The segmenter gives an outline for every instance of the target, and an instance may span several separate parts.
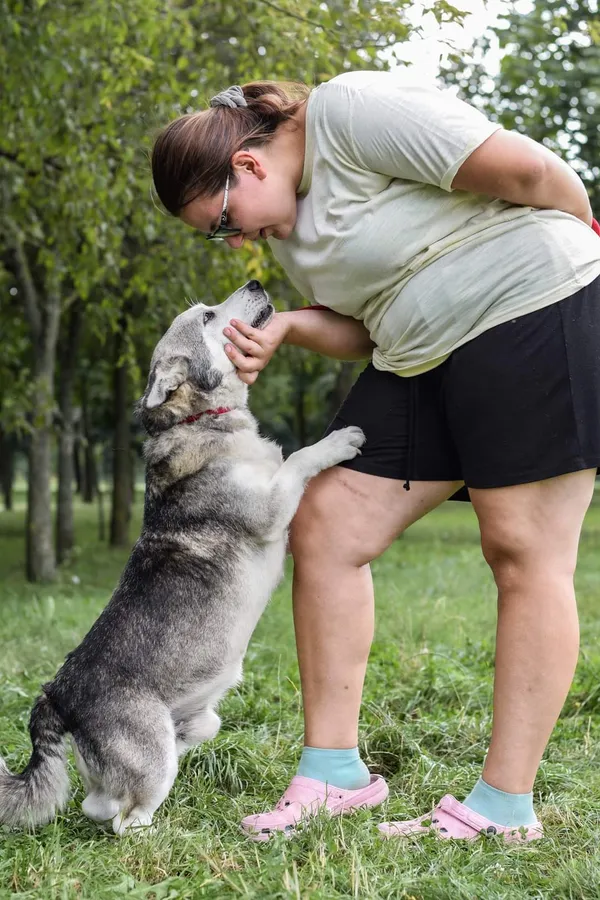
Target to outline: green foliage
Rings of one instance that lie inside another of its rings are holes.
[[[1,318],[2,324],[2,351],[0,355],[0,383],[3,387],[0,391],[0,423],[4,431],[14,433],[22,433],[27,431],[29,427],[27,417],[29,412],[30,346],[23,319],[12,303],[6,303],[7,309]],[[0,277],[0,291],[7,289]]]

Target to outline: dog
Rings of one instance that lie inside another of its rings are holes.
[[[226,691],[241,680],[243,658],[252,633],[283,571],[288,529],[308,480],[326,468],[355,457],[365,438],[359,427],[344,428],[282,460],[279,446],[258,434],[257,422],[247,408],[247,387],[226,355],[223,329],[234,316],[257,330],[266,326],[275,312],[263,285],[253,279],[217,306],[195,305],[177,317],[154,349],[147,386],[136,410],[149,436],[145,444],[146,488],[142,530],[112,598],[79,646],[68,655],[53,681],[45,684],[32,710],[29,728],[34,753],[22,774],[12,776],[0,758],[0,824],[32,827],[50,821],[69,797],[65,736],[71,735],[75,760],[86,790],[82,811],[95,822],[111,824],[116,834],[152,824],[153,815],[170,791],[178,770],[178,755],[217,734],[221,722],[215,708]]]

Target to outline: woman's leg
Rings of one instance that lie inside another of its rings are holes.
[[[290,537],[295,566],[293,591],[295,628],[304,705],[305,746],[298,773],[273,811],[243,818],[242,827],[253,840],[266,841],[274,831],[292,831],[299,821],[326,804],[332,812],[379,805],[387,795],[387,786],[381,776],[370,776],[357,754],[358,722],[364,677],[373,634],[374,602],[369,562],[379,556],[405,528],[453,494],[463,482],[433,482],[411,481],[411,491],[404,491],[401,480],[371,475],[337,466],[311,480],[293,522]]]
[[[538,766],[569,689],[577,661],[579,634],[573,582],[581,526],[592,496],[596,469],[581,471],[530,484],[483,490],[469,490],[479,520],[483,553],[493,573],[498,589],[498,616],[492,737],[482,777],[463,804],[446,796],[430,814],[408,822],[384,823],[378,827],[388,837],[416,834],[436,829],[441,837],[474,839],[482,832],[501,834],[509,841],[531,840],[542,836],[532,805],[532,788]]]
[[[410,492],[403,489],[401,480],[379,477],[336,466],[311,481],[294,520],[290,537],[295,566],[293,592],[294,618],[305,717],[305,744],[310,747],[332,749],[352,748],[357,746],[359,712],[366,666],[373,635],[374,601],[369,562],[379,556],[404,529],[452,495],[461,482],[411,482]]]
[[[582,522],[592,497],[596,470],[589,469],[530,484],[469,492],[480,524],[483,553],[492,570],[498,589],[498,616],[492,737],[483,773],[484,782],[501,791],[517,794],[530,792],[543,753],[571,685],[578,654],[579,630],[573,581]]]

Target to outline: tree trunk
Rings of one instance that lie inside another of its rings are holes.
[[[56,573],[55,557],[52,537],[51,494],[50,480],[51,474],[51,428],[40,423],[31,436],[28,464],[27,521],[26,546],[26,572],[28,580],[34,582],[54,580]]]
[[[75,440],[73,395],[75,379],[75,364],[83,318],[83,304],[78,300],[71,308],[68,326],[60,353],[59,401],[61,417],[61,426],[58,447],[58,495],[56,525],[56,550],[58,563],[62,563],[70,554],[74,544],[73,489],[75,470],[74,460]]]
[[[131,499],[132,495],[130,450],[131,440],[131,415],[129,391],[129,372],[128,363],[125,357],[127,334],[127,325],[124,318],[115,340],[115,367],[113,405],[116,417],[113,450],[113,480],[110,540],[111,546],[129,546],[129,525],[131,517]]]
[[[3,498],[4,506],[7,511],[13,510],[13,488],[15,472],[16,439],[13,435],[0,432],[0,488]]]
[[[61,305],[58,281],[50,274],[39,288],[35,282],[22,235],[13,225],[14,251],[17,274],[23,294],[23,303],[32,338],[32,427],[29,450],[26,534],[26,575],[29,581],[49,581],[56,577],[56,564],[52,532],[51,499],[51,472],[52,418],[54,403],[54,384],[56,349],[58,339]]]
[[[97,480],[93,440],[92,434],[86,381],[84,376],[81,380],[81,397],[82,407],[81,424],[82,438],[80,442],[81,455],[79,456],[80,468],[80,480],[81,496],[84,503],[93,503],[96,492]]]
[[[33,582],[54,580],[56,573],[56,562],[53,542],[51,504],[51,469],[53,388],[56,346],[60,313],[60,300],[54,292],[44,300],[44,323],[39,342],[34,348],[33,385],[33,426],[30,440],[28,474],[26,551],[26,573],[28,580]]]
[[[76,486],[76,493],[81,496],[83,492],[81,456],[82,454],[82,438],[80,429],[79,428],[75,435],[73,455],[74,474]]]
[[[26,548],[26,574],[29,581],[53,581],[56,575],[56,562],[53,543],[51,505],[51,486],[52,416],[54,361],[60,306],[58,299],[49,299],[47,306],[48,318],[52,320],[44,331],[43,340],[43,351],[34,367],[34,425],[31,435],[28,464],[27,519]]]

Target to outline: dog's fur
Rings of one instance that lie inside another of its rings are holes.
[[[30,717],[33,754],[23,774],[12,776],[0,758],[0,824],[35,825],[49,821],[68,799],[65,735],[71,734],[77,765],[87,791],[82,811],[98,823],[111,820],[115,833],[150,824],[154,813],[168,794],[177,772],[177,756],[216,734],[221,722],[214,708],[227,689],[241,679],[243,657],[252,632],[282,572],[288,528],[308,480],[325,468],[354,457],[365,439],[359,428],[344,428],[283,461],[278,446],[258,435],[257,425],[246,405],[247,390],[224,350],[223,328],[233,316],[259,329],[269,322],[274,310],[260,283],[252,280],[216,308],[198,304],[177,317],[155,349],[146,390],[137,408],[149,436],[145,445],[146,496],[142,531],[110,602],[76,650],[69,654],[53,681],[44,686]],[[188,417],[220,406],[231,410],[220,414],[207,412],[195,421],[182,423]]]

